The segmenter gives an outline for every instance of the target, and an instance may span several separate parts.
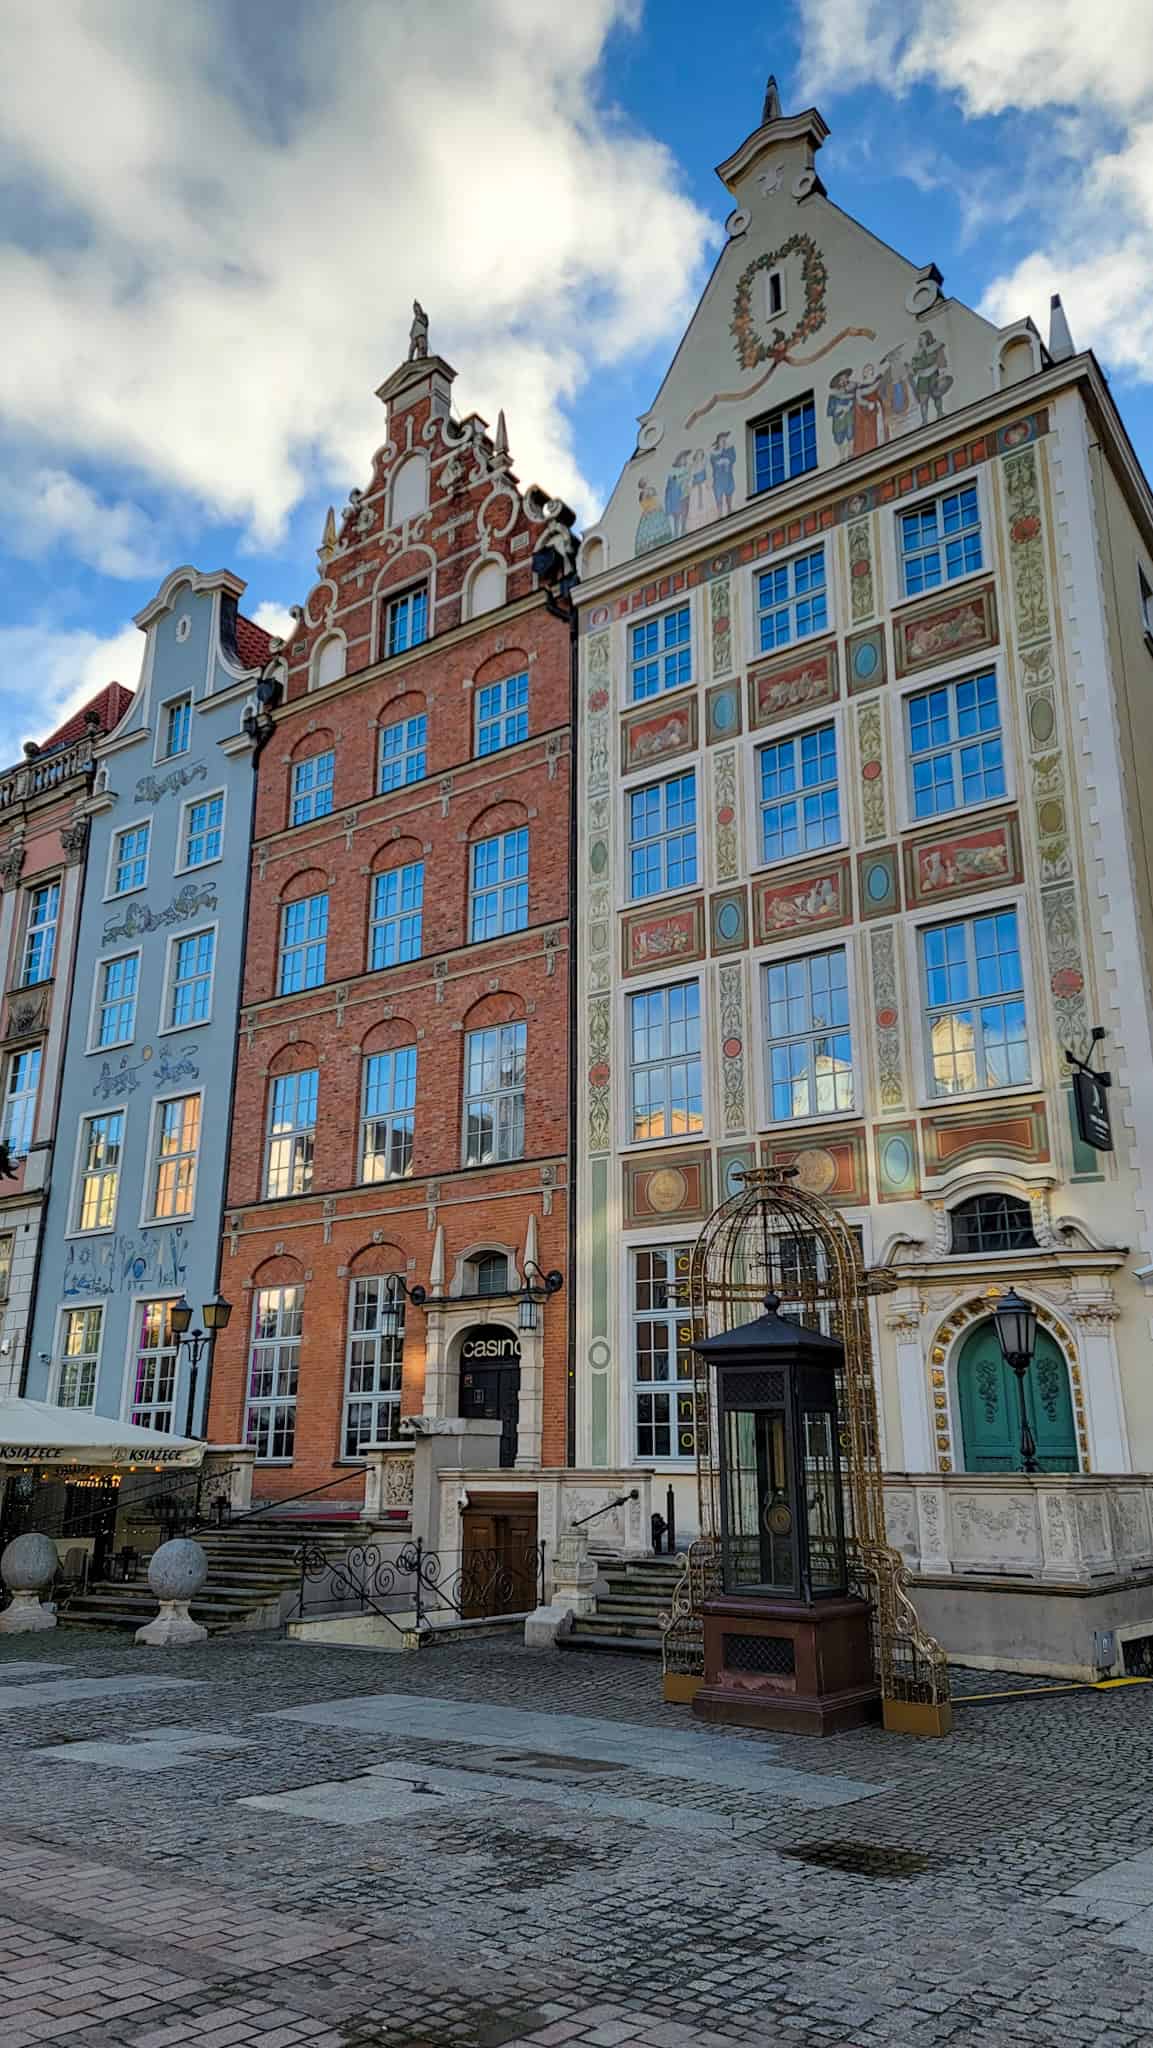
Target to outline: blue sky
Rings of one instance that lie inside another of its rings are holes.
[[[0,111],[0,287],[9,316],[0,374],[0,752],[5,758],[111,675],[134,682],[139,640],[128,622],[173,565],[231,566],[250,583],[244,607],[274,625],[308,590],[325,507],[364,481],[384,420],[372,391],[402,354],[414,292],[430,309],[433,342],[458,365],[461,409],[505,407],[519,474],[573,498],[586,518],[611,487],[716,250],[727,201],[712,168],[756,125],[766,71],[777,71],[786,108],[818,101],[833,131],[821,161],[830,196],[913,260],[940,265],[947,289],[1000,319],[1047,315],[1049,290],[1061,287],[1076,342],[1101,354],[1142,460],[1153,464],[1153,9],[1146,0],[1112,0],[1110,37],[1078,0],[809,0],[759,6],[723,0],[581,0],[564,21],[528,0],[358,0],[199,0],[194,10],[136,0],[8,0]]]

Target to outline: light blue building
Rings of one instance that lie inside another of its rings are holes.
[[[171,1325],[171,1305],[185,1294],[195,1311],[216,1292],[242,961],[253,802],[256,684],[272,649],[267,635],[237,612],[244,582],[224,571],[206,575],[181,567],[135,620],[147,637],[140,686],[120,725],[99,748],[95,787],[87,802],[90,836],[48,1209],[42,1244],[25,1395],[176,1435],[201,1432],[206,1389],[203,1368],[197,1386]]]

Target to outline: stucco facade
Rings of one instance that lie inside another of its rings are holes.
[[[1084,1582],[1153,1563],[1148,1493],[1096,1481],[1153,1470],[1149,1295],[1153,1050],[1149,1035],[1148,710],[1153,623],[1150,498],[1094,361],[1075,353],[1058,303],[1047,348],[1028,322],[999,332],[943,292],[939,272],[903,260],[831,203],[815,166],[826,126],[815,111],[784,118],[771,91],[762,124],[719,171],[732,199],[725,247],[602,519],[581,548],[577,1226],[586,1266],[578,1304],[578,1464],[653,1467],[677,1487],[679,1528],[695,1526],[693,1420],[679,1262],[713,1204],[751,1163],[790,1165],[860,1231],[865,1261],[892,1267],[899,1289],[875,1304],[875,1338],[893,1539],[922,1574],[1003,1573]],[[1016,1481],[1019,1437],[989,1325],[991,1297],[1011,1284],[1036,1305],[1041,1331],[1030,1390],[1044,1471],[1065,1476],[1050,1500]],[[1094,1025],[1107,1034],[1093,1059],[1112,1071],[1113,1150],[1091,1150],[1075,1125],[1066,1050],[1089,1057]],[[992,1505],[963,1482],[987,1476]]]
[[[140,688],[114,733],[98,748],[95,784],[80,810],[88,828],[88,848],[26,1390],[29,1397],[87,1409],[167,1433],[201,1433],[204,1371],[195,1390],[168,1323],[168,1308],[184,1293],[196,1311],[215,1291],[239,992],[253,791],[252,742],[242,723],[269,639],[236,611],[243,583],[225,571],[203,576],[191,568],[174,571],[136,621],[146,636]]]

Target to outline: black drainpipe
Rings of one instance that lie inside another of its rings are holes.
[[[576,1171],[578,1098],[577,1075],[578,1053],[577,949],[578,933],[577,903],[579,727],[579,655],[577,606],[570,601],[570,658],[569,839],[568,902],[569,928],[568,963],[568,1157],[567,1172],[568,1284],[565,1294],[567,1319],[566,1464],[570,1468],[576,1465],[577,1384],[576,1326],[577,1232]]]

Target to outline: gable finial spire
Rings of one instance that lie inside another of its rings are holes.
[[[782,112],[778,84],[774,74],[770,74],[767,81],[762,112],[762,125],[781,118]]]

